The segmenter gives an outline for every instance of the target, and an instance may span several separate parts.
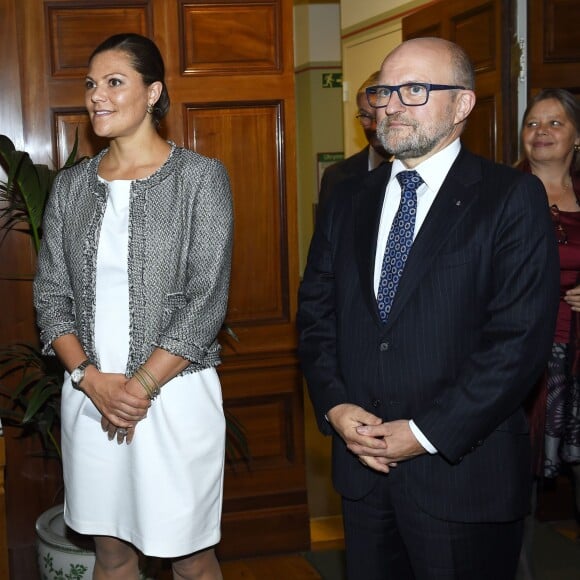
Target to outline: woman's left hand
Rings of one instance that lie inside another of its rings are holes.
[[[108,437],[111,442],[115,437],[119,445],[125,441],[128,445],[132,441],[135,433],[135,427],[130,427],[126,429],[120,428],[116,426],[103,416],[101,418],[101,426],[104,432],[106,432]]]
[[[564,296],[564,301],[569,304],[572,310],[576,312],[580,312],[580,285],[567,291]]]

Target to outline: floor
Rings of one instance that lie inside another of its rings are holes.
[[[303,554],[291,554],[251,558],[221,563],[224,580],[345,580],[342,529],[341,517],[317,518],[311,522],[311,533],[312,547],[311,551]],[[572,519],[552,522],[537,521],[535,525],[533,555],[535,575],[533,580],[580,580],[580,528]],[[161,580],[168,580],[172,577],[167,570],[157,577]]]
[[[543,485],[539,491],[533,530],[532,564],[534,571],[533,580],[575,580],[580,580],[580,527],[575,519],[570,519],[574,503],[572,486],[570,478],[562,477],[555,481]],[[310,525],[311,538],[311,551],[303,553],[276,555],[221,562],[224,580],[345,580],[342,521],[340,516],[313,518]],[[167,568],[156,574],[157,580],[171,580],[171,573]],[[529,576],[518,575],[517,580],[532,580]]]

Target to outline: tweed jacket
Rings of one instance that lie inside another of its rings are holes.
[[[130,377],[157,347],[191,361],[184,374],[219,364],[219,345],[216,338],[225,318],[229,284],[233,223],[232,202],[228,175],[220,162],[171,144],[172,150],[165,164],[149,177],[132,182],[130,192],[128,264],[130,322],[130,342],[126,374]],[[51,344],[56,338],[69,333],[77,335],[88,357],[99,367],[94,338],[96,295],[96,264],[100,231],[107,203],[108,187],[98,179],[97,170],[105,150],[95,157],[60,172],[57,176],[44,214],[43,236],[34,283],[34,300],[44,353],[54,354]]]

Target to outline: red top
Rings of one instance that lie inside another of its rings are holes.
[[[568,242],[567,244],[559,244],[560,270],[560,295],[561,297],[558,314],[554,342],[568,343],[570,339],[572,312],[570,306],[562,299],[566,291],[576,286],[580,283],[579,279],[580,269],[580,209],[575,212],[570,212],[560,211],[560,224],[564,228]]]

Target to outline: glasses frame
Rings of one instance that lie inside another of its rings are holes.
[[[405,106],[424,106],[429,101],[430,91],[453,90],[467,90],[465,86],[412,82],[397,85],[378,85],[367,87],[365,91],[368,104],[375,109],[387,107],[394,92],[396,92],[401,103]],[[400,90],[403,87],[407,87],[410,86],[420,86],[426,89],[426,98],[424,102],[419,104],[415,103],[411,104],[405,102],[402,97]],[[372,104],[371,99],[371,95],[376,95],[378,90],[379,89],[388,89],[390,94],[385,104],[381,105]]]

